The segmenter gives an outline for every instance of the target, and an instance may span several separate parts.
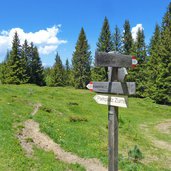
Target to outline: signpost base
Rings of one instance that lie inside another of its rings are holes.
[[[108,135],[109,151],[109,161],[108,170],[111,171],[118,171],[118,107],[108,106]]]

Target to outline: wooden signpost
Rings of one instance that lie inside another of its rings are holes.
[[[127,108],[128,104],[127,103],[127,98],[128,100],[127,96],[123,97],[125,96],[120,97],[118,96],[105,95],[99,94],[95,96],[94,95],[94,100],[99,104],[101,104],[113,106],[123,107]]]
[[[103,66],[108,67],[108,82],[90,82],[87,86],[87,88],[91,90],[89,91],[94,91],[102,94],[97,94],[94,98],[97,103],[100,104],[108,105],[108,131],[109,153],[108,151],[109,157],[109,161],[108,170],[111,171],[118,171],[118,107],[127,107],[128,105],[128,97],[124,95],[130,95],[135,94],[135,91],[136,87],[134,82],[123,82],[125,77],[127,74],[126,68],[133,67],[137,66],[137,62],[136,58],[129,55],[124,55],[116,53],[96,52],[95,57],[95,65],[98,66]]]
[[[135,94],[135,82],[125,82],[127,83],[123,82],[90,82],[87,86],[87,88],[93,91],[102,93],[106,93],[119,94],[130,95]]]

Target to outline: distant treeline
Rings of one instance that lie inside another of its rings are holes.
[[[156,24],[153,35],[148,46],[145,43],[145,37],[143,29],[139,29],[137,33],[136,40],[133,40],[129,20],[126,20],[123,26],[123,31],[122,33],[116,24],[113,34],[111,33],[109,23],[107,17],[105,17],[101,32],[97,44],[97,51],[105,52],[116,51],[123,54],[136,56],[138,60],[138,66],[133,69],[129,69],[129,73],[127,77],[127,81],[135,81],[137,86],[137,97],[149,97],[158,103],[165,104],[171,104],[171,3],[170,3],[163,17],[162,24],[160,25]],[[52,86],[73,86],[76,88],[86,88],[87,83],[92,80],[95,81],[107,81],[107,68],[103,67],[95,67],[92,58],[90,48],[84,29],[82,27],[73,53],[71,65],[67,59],[65,65],[63,65],[59,54],[57,52],[53,67],[43,68],[37,48],[33,43],[29,45],[26,39],[23,45],[20,45],[20,41],[17,32],[15,33],[12,44],[12,50],[8,52],[4,61],[0,65],[0,81],[4,84],[24,84],[28,83],[32,84]]]

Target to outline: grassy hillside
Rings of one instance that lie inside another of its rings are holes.
[[[84,170],[84,168],[76,164],[67,164],[59,160],[56,160],[54,154],[49,152],[44,151],[35,146],[34,149],[34,155],[30,157],[27,157],[19,142],[16,135],[22,130],[24,121],[31,118],[38,122],[40,125],[41,131],[48,135],[64,149],[85,158],[98,158],[107,166],[108,159],[107,152],[108,147],[107,142],[108,133],[107,124],[108,120],[107,111],[107,106],[97,104],[93,99],[94,93],[92,93],[87,90],[76,90],[72,88],[59,88],[39,87],[31,85],[23,85],[19,86],[9,85],[0,85],[0,170],[4,171],[41,170],[54,170],[58,171],[71,170]],[[129,98],[129,109],[119,108],[119,165],[120,169],[125,171],[129,170],[148,171],[170,171],[171,155],[171,134],[164,133],[158,129],[157,125],[163,122],[163,124],[171,118],[171,107],[167,106],[154,104],[150,99],[145,99]],[[128,159],[128,151],[134,147],[136,144],[143,153],[143,159],[139,162],[136,163]],[[34,117],[30,115],[36,103],[41,103],[42,107]]]

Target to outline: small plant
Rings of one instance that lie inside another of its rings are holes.
[[[23,129],[24,127],[24,125],[18,125],[17,128],[19,129]]]
[[[42,106],[41,109],[42,110],[48,113],[52,113],[52,109],[45,106]]]
[[[83,117],[75,116],[70,116],[69,121],[72,122],[88,122],[88,119]]]
[[[132,150],[129,150],[128,155],[128,157],[134,161],[135,162],[137,162],[143,158],[142,152],[140,150],[136,144]]]
[[[29,119],[33,119],[33,115],[31,114],[29,114],[28,117]]]
[[[78,106],[78,103],[74,102],[69,102],[68,105],[73,106]]]
[[[29,88],[28,93],[30,96],[33,95],[34,92],[33,89]]]
[[[28,137],[28,138],[25,139],[25,140],[27,143],[34,142],[33,139]]]

